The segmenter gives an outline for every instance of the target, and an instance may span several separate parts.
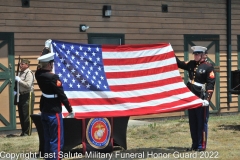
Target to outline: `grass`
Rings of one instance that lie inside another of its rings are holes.
[[[240,155],[240,114],[235,115],[219,116],[210,115],[209,122],[209,129],[207,151],[203,152],[185,152],[186,148],[191,146],[191,141],[188,122],[188,118],[166,120],[160,119],[151,119],[149,125],[135,126],[129,126],[127,130],[127,150],[114,151],[111,158],[112,160],[119,159],[145,159],[149,160],[164,159],[210,159],[233,160],[239,159]],[[35,131],[30,137],[12,137],[8,138],[5,134],[0,136],[0,156],[2,156],[4,152],[10,156],[11,154],[18,155],[15,153],[25,153],[26,155],[30,153],[38,153],[38,136]],[[100,159],[111,159],[109,157]],[[0,157],[0,158],[7,159],[6,157]],[[82,158],[86,160],[91,158]],[[24,159],[23,157],[18,159]]]

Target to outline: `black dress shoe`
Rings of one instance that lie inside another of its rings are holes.
[[[197,149],[193,148],[187,148],[186,151],[195,151]]]
[[[206,149],[199,148],[197,149],[196,150],[196,151],[201,152],[201,151],[205,151]]]
[[[27,134],[23,133],[21,133],[20,136],[29,136]]]

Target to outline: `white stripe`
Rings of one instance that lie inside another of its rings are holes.
[[[106,111],[122,111],[131,109],[135,109],[144,107],[149,106],[154,106],[161,105],[167,103],[175,102],[180,100],[194,96],[193,93],[189,92],[181,94],[175,95],[173,95],[173,96],[155,100],[148,101],[137,103],[129,103],[110,105],[88,105],[72,106],[75,113],[76,112],[86,112],[97,111],[101,112]],[[202,101],[201,99],[197,99],[197,100],[186,103],[183,105],[176,106],[173,108],[181,108],[181,106],[184,106],[202,103]],[[170,106],[169,108],[171,108]]]
[[[175,71],[166,72],[153,75],[150,75],[138,77],[123,78],[111,79],[107,79],[107,81],[109,85],[109,86],[126,85],[136,84],[143,83],[152,82],[160,80],[162,80],[166,79],[180,76],[179,71],[180,70],[173,70]]]
[[[174,50],[172,49],[171,45],[170,45],[162,48],[151,49],[135,51],[127,51],[111,52],[104,52],[102,53],[103,57],[103,59],[120,59],[133,58],[146,57],[156,55],[165,54]]]
[[[111,72],[109,73],[114,72],[123,72],[138,71],[150,69],[155,68],[167,66],[172,64],[176,64],[176,58],[174,57],[170,58],[164,60],[153,62],[137,64],[123,65],[119,65],[113,66],[115,65],[108,66],[104,65],[104,69],[106,73]]]
[[[156,86],[155,88],[139,89],[141,90],[125,91],[118,92],[106,91],[65,91],[66,96],[70,99],[73,98],[85,98],[96,99],[96,101],[99,97],[99,99],[106,98],[117,98],[119,97],[124,98],[128,98],[132,97],[149,95],[153,94],[160,93],[167,91],[169,91],[181,88],[185,88],[187,86],[182,82],[177,82],[179,83],[175,83],[161,86]]]

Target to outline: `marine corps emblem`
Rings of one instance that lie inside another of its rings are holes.
[[[86,131],[86,137],[88,142],[92,147],[97,149],[101,149],[105,148],[108,144],[110,139],[111,133],[111,126],[107,118],[91,118],[89,122],[88,123]]]

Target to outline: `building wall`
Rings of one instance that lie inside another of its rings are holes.
[[[87,33],[118,33],[125,34],[125,44],[157,43],[162,42],[170,42],[177,56],[183,60],[183,56],[184,34],[216,34],[220,36],[220,100],[221,112],[238,112],[238,95],[232,95],[232,103],[227,104],[227,25],[226,0],[168,0],[164,1],[160,0],[101,0],[102,1],[91,0],[30,0],[30,8],[22,8],[20,0],[0,0],[0,32],[14,32],[15,42],[15,49],[16,65],[18,56],[30,58],[31,62],[30,68],[35,71],[37,62],[36,58],[39,56],[44,44],[45,40],[50,39],[54,39],[72,42],[87,43]],[[232,0],[232,70],[237,69],[237,36],[240,32],[239,27],[240,20],[239,16],[240,2],[237,0]],[[112,16],[109,18],[102,18],[102,8],[106,3],[112,6]],[[176,116],[183,116],[184,112],[171,113],[156,115],[137,117],[132,118],[138,118]],[[39,112],[39,101],[41,93],[35,81],[36,100],[35,105],[35,113]],[[85,32],[79,32],[79,24],[85,24],[91,27]],[[168,12],[163,14],[162,10],[162,4],[168,4]],[[180,71],[183,76],[183,71]]]
[[[240,1],[236,0],[232,0],[231,3],[232,3],[231,8],[231,45],[232,49],[231,56],[231,70],[233,71],[238,69],[240,65],[238,58],[238,47],[237,36],[240,35],[240,15],[239,11],[240,7]],[[240,99],[238,95],[233,95],[232,93],[232,104],[231,102],[229,106],[227,103],[227,97],[226,99],[227,94],[226,90],[227,76],[227,67],[226,69],[227,60],[226,53],[225,55],[224,52],[221,55],[221,63],[224,68],[222,73],[220,74],[222,75],[221,84],[222,86],[220,91],[222,96],[221,97],[221,106],[223,111],[234,111],[238,106],[238,111],[240,107],[238,104]]]

